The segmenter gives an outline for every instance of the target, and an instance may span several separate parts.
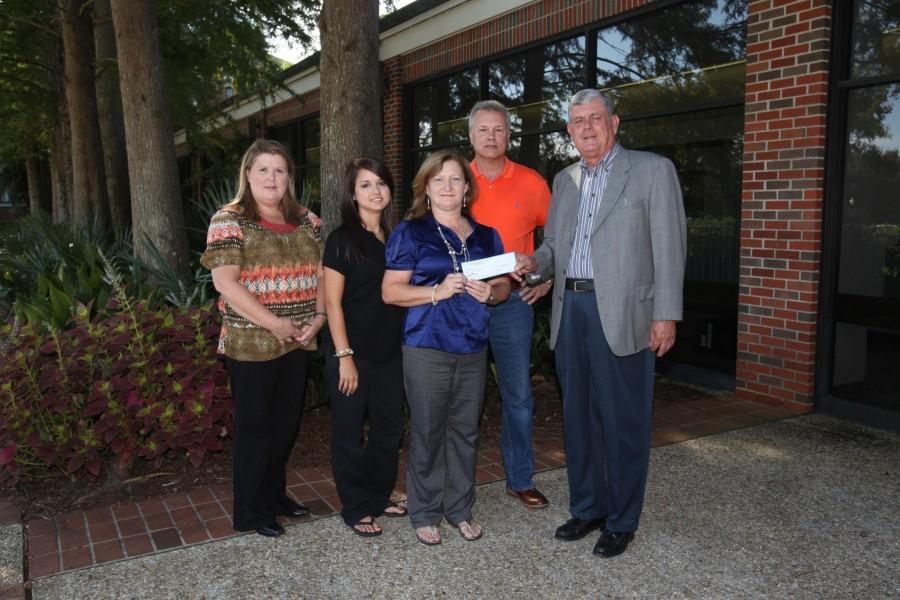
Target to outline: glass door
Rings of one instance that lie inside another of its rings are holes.
[[[900,235],[900,2],[871,3],[859,1],[853,7],[851,50],[847,76],[841,83],[846,129],[843,133],[843,175],[840,187],[840,227],[829,394],[836,398],[892,411],[900,411]]]

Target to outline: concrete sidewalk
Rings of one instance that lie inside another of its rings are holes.
[[[33,582],[33,599],[134,598],[590,598],[605,597],[716,598],[900,598],[900,436],[814,414],[654,449],[644,515],[638,535],[626,555],[605,561],[590,554],[596,535],[569,544],[553,540],[553,531],[568,517],[565,469],[538,474],[538,485],[553,502],[548,510],[527,512],[505,495],[503,481],[478,487],[475,512],[486,528],[484,539],[468,544],[445,524],[443,545],[429,548],[417,543],[407,519],[380,519],[386,532],[380,538],[362,539],[352,534],[337,517],[289,526],[287,535],[275,541],[249,535],[42,578]]]

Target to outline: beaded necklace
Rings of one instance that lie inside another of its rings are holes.
[[[461,272],[457,258],[461,256],[464,262],[469,261],[470,257],[468,249],[465,240],[460,237],[461,246],[459,251],[456,250],[446,238],[439,223],[436,223],[439,234],[447,249],[452,261],[453,267],[453,271],[456,273]]]

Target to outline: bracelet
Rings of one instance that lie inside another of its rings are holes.
[[[431,304],[433,305],[437,305],[437,300],[435,296],[437,288],[438,288],[438,284],[434,284],[432,288],[431,297]]]
[[[354,353],[353,349],[348,347],[348,348],[343,349],[336,352],[335,351],[334,357],[337,358],[341,358],[349,356],[352,356]]]
[[[320,315],[326,318],[327,319],[327,312],[317,311],[315,312],[314,313],[314,317]]]

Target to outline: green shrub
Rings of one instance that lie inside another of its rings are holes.
[[[166,458],[187,457],[196,467],[208,452],[222,449],[221,439],[233,428],[233,409],[223,364],[216,356],[218,327],[209,317],[213,307],[154,308],[146,301],[132,301],[116,279],[108,281],[117,292],[102,314],[92,316],[82,304],[62,330],[28,324],[15,332],[17,323],[5,328],[4,360],[0,366],[0,482],[11,484],[22,478],[62,474],[100,474],[104,463],[114,462],[118,472],[125,472],[137,457],[160,465]]]
[[[104,306],[111,295],[111,289],[103,281],[104,268],[98,248],[103,248],[110,252],[120,251],[116,244],[106,244],[98,226],[83,228],[54,224],[43,214],[24,218],[6,226],[0,241],[0,277],[3,283],[0,293],[13,308],[20,321],[38,327],[45,323],[56,329],[61,328],[71,318],[74,307],[82,305],[91,309]]]
[[[550,346],[551,320],[551,300],[549,295],[534,305],[534,322],[530,356],[531,360],[531,374],[539,374],[547,378],[554,377],[556,373],[555,356]]]
[[[148,241],[151,252],[149,264],[134,256],[131,238],[128,234],[118,241],[109,241],[96,226],[80,230],[68,224],[54,224],[44,215],[22,218],[0,231],[0,304],[12,305],[19,320],[36,328],[45,323],[56,329],[64,328],[79,306],[86,306],[92,316],[104,307],[114,291],[104,280],[105,267],[102,256],[108,256],[128,274],[123,284],[131,296],[157,306],[167,303],[180,307],[207,304],[212,282],[208,272],[197,265],[192,281],[184,281],[170,267],[152,242]]]

